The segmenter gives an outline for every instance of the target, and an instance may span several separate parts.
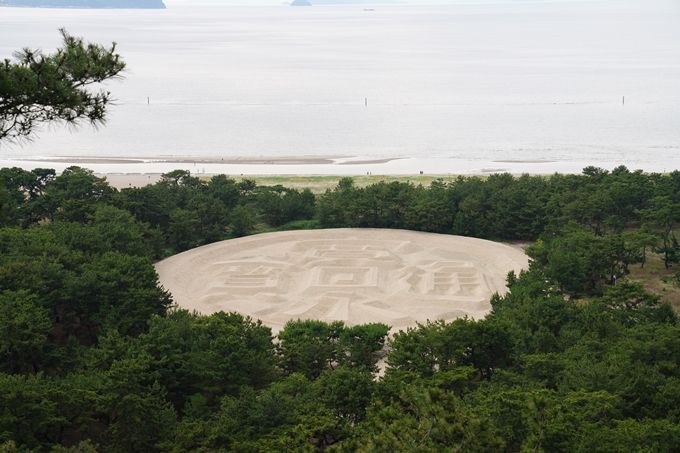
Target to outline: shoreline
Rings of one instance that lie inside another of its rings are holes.
[[[240,165],[346,165],[381,164],[411,158],[405,157],[393,157],[361,159],[356,156],[339,156],[260,156],[256,157],[244,156],[230,157],[170,156],[142,157],[124,157],[106,156],[102,157],[88,156],[58,156],[23,159],[14,159],[19,161],[32,162],[39,162],[97,164],[149,164],[170,163],[185,164],[190,163]],[[531,159],[527,160],[519,159],[503,159],[489,161],[494,163],[517,164],[550,164],[559,162],[554,160]]]
[[[559,173],[581,173],[584,168],[590,165],[610,170],[624,164],[631,171],[640,169],[646,172],[664,173],[674,170],[673,163],[651,162],[623,159],[615,161],[599,160],[579,161],[575,160],[521,159],[512,159],[505,156],[495,156],[489,159],[458,158],[454,155],[425,157],[399,156],[327,156],[323,155],[311,156],[155,156],[143,157],[115,156],[62,156],[33,156],[21,158],[0,159],[0,167],[18,167],[28,170],[35,168],[54,168],[58,173],[73,165],[87,168],[99,174],[164,173],[179,169],[188,170],[195,175],[225,174],[230,175],[331,175],[347,176],[367,174],[408,175],[426,174],[433,175],[488,175],[494,173],[528,174],[537,175]]]
[[[26,159],[26,161],[62,163],[103,164],[158,164],[162,163],[175,164],[193,164],[198,163],[202,164],[253,165],[323,165],[336,163],[338,160],[351,158],[351,156],[266,156],[253,157],[243,156],[221,158],[217,157],[167,156],[145,157],[124,157],[64,156],[53,156],[44,158]],[[395,159],[387,158],[372,161],[376,163],[385,163]],[[341,160],[340,164],[347,164]]]
[[[229,156],[222,157],[208,156],[155,156],[143,157],[121,156],[62,156],[41,156],[22,159],[0,159],[0,167],[18,167],[27,170],[38,168],[53,168],[59,173],[71,166],[80,166],[91,170],[96,174],[107,177],[112,186],[119,188],[132,187],[154,183],[160,179],[160,175],[177,169],[186,170],[195,176],[209,176],[219,174],[248,177],[263,176],[334,176],[338,177],[372,175],[395,176],[488,176],[495,173],[509,173],[514,175],[580,174],[586,166],[596,166],[610,171],[623,164],[631,171],[640,169],[646,172],[667,173],[675,168],[666,168],[663,164],[647,163],[641,166],[638,162],[619,161],[615,162],[596,162],[544,160],[537,159],[525,160],[502,158],[492,160],[472,159],[459,159],[455,157],[417,157],[399,156],[395,157],[367,156],[360,157],[343,155],[325,156]]]

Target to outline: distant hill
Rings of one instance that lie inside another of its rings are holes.
[[[153,9],[165,9],[166,7],[162,0],[0,0],[0,6],[38,7],[69,8],[130,8]]]

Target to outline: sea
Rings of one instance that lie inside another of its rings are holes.
[[[293,7],[282,5],[240,6],[169,4],[167,10],[0,8],[0,58],[12,58],[13,52],[26,47],[51,52],[60,45],[59,27],[92,42],[115,46],[127,65],[124,79],[104,84],[116,102],[108,110],[108,122],[103,128],[50,126],[40,130],[29,143],[0,145],[0,166],[63,167],[78,159],[99,172],[146,172],[171,170],[178,160],[201,160],[189,169],[198,173],[225,172],[225,167],[211,161],[240,157],[319,156],[332,158],[334,164],[229,166],[227,173],[363,174],[377,172],[454,174],[502,172],[527,173],[578,172],[587,164],[609,169],[619,165],[656,173],[680,169],[680,0],[584,1],[473,1],[438,5],[394,4]],[[130,158],[128,164],[112,158]]]

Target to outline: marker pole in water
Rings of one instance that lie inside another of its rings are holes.
[[[147,102],[148,106],[150,103],[150,99],[151,98],[147,97]]]
[[[623,96],[623,100],[622,105],[625,105],[625,96]]]
[[[367,98],[365,98],[365,106],[367,106]]]

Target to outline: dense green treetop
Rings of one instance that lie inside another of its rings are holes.
[[[562,452],[680,451],[680,325],[673,307],[628,278],[633,266],[649,266],[649,254],[673,267],[680,253],[675,236],[680,200],[680,172],[665,175],[587,168],[582,175],[461,177],[448,184],[440,180],[427,187],[406,183],[380,183],[358,189],[349,177],[321,196],[281,186],[261,187],[251,180],[237,182],[223,175],[201,180],[182,170],[166,173],[156,185],[116,190],[87,169],[72,166],[58,176],[53,170],[1,169],[4,205],[0,213],[0,443],[2,451],[67,452],[281,452],[285,451]],[[291,320],[276,336],[257,320],[224,311],[207,316],[173,307],[170,295],[159,286],[152,261],[193,247],[254,232],[327,226],[401,228],[529,242],[530,269],[508,276],[508,294],[491,298],[492,310],[485,318],[430,322],[387,336],[390,327],[379,323],[355,326],[311,320]],[[384,375],[377,376],[377,361],[386,360]]]

